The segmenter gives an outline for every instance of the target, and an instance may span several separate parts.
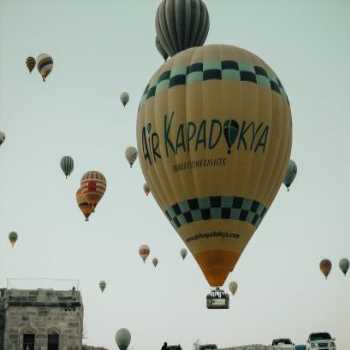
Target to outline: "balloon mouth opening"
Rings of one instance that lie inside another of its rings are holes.
[[[238,260],[239,256],[236,252],[227,251],[223,250],[212,250],[196,254],[195,253],[195,257],[207,281],[211,287],[215,288],[219,288],[224,284],[228,274],[232,271]]]

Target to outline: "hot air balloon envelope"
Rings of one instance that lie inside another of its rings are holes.
[[[129,163],[130,167],[132,167],[132,166],[136,160],[138,155],[137,149],[135,147],[131,146],[126,149],[125,154],[126,158]]]
[[[37,60],[37,68],[39,72],[42,77],[43,81],[45,81],[48,75],[49,75],[53,68],[53,58],[47,54],[43,53],[38,56],[36,62]]]
[[[332,264],[330,260],[328,259],[323,259],[320,263],[320,269],[321,271],[324,275],[327,280],[327,278],[332,268]]]
[[[126,106],[126,105],[129,101],[129,94],[127,92],[123,92],[120,97],[120,99],[124,107]]]
[[[93,206],[88,202],[84,193],[83,193],[81,188],[79,188],[76,193],[76,201],[81,211],[85,217],[85,221],[88,221],[89,217],[93,211]]]
[[[34,68],[35,68],[36,62],[35,58],[33,57],[28,57],[26,60],[26,65],[30,73],[31,73]]]
[[[152,194],[168,219],[197,261],[209,284],[214,287],[223,285],[228,275],[234,268],[248,242],[260,224],[273,201],[283,181],[290,157],[292,134],[291,112],[288,99],[280,80],[268,65],[252,53],[236,47],[223,45],[209,45],[186,50],[171,58],[161,66],[148,83],[139,106],[137,125],[137,139],[140,162],[145,180],[152,189]]]
[[[295,178],[297,174],[297,167],[296,163],[292,160],[290,160],[288,166],[286,175],[284,179],[284,183],[288,190],[289,190],[289,188],[295,179]]]
[[[346,258],[342,258],[344,259],[341,259],[339,263],[339,267],[343,273],[345,275],[346,275],[349,269],[350,265],[350,263],[348,259]]]
[[[188,253],[187,249],[186,248],[182,248],[180,251],[180,256],[181,254],[182,259],[185,259]]]
[[[9,236],[9,240],[12,246],[13,248],[16,243],[18,239],[18,234],[16,232],[12,231],[13,232],[10,232]]]
[[[236,295],[235,294],[238,288],[238,284],[234,281],[231,281],[229,284],[229,289],[232,295]]]
[[[169,56],[172,56],[179,52],[191,47],[199,46],[203,45],[207,37],[209,29],[209,14],[205,3],[201,0],[163,0],[159,5],[156,16],[155,25],[156,23],[156,32],[161,46]]]
[[[115,338],[116,343],[120,350],[127,350],[127,349],[130,344],[131,339],[131,335],[128,329],[122,328],[123,329],[119,329],[116,333]]]
[[[72,172],[74,168],[74,161],[72,157],[68,156],[63,156],[60,162],[60,166],[62,170],[66,177],[67,178]]]
[[[6,137],[5,133],[0,130],[0,146],[3,144],[6,138]]]
[[[105,176],[101,173],[97,171],[90,171],[85,173],[81,179],[81,186],[82,192],[85,196],[88,203],[92,205],[94,209],[102,198],[106,190],[106,180]]]
[[[104,281],[100,281],[99,284],[100,289],[102,293],[103,293],[106,287],[106,282]]]
[[[143,186],[144,191],[147,197],[149,195],[150,191],[150,190],[149,186],[146,182]]]
[[[139,254],[140,256],[143,260],[145,262],[150,253],[150,249],[149,246],[144,244],[145,245],[141,245],[139,249]]]
[[[152,264],[154,265],[155,268],[158,264],[158,259],[157,258],[153,258],[152,260]]]

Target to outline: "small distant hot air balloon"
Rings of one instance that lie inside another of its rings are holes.
[[[103,293],[106,288],[106,282],[104,281],[100,281],[99,283],[99,287],[102,293]]]
[[[5,133],[0,130],[0,146],[3,144],[6,138],[6,137]]]
[[[120,99],[124,107],[126,106],[126,105],[129,101],[129,94],[127,92],[123,92],[120,96]]]
[[[192,47],[202,46],[204,43],[207,37],[209,29],[209,14],[205,3],[201,0],[162,0],[158,8],[155,21],[156,27],[156,32],[162,47],[166,51],[169,56],[173,56],[177,53]]]
[[[85,217],[85,221],[88,221],[89,217],[93,211],[93,208],[91,204],[89,204],[84,193],[83,193],[81,188],[80,187],[76,193],[76,200],[79,207]]]
[[[169,57],[167,53],[162,46],[160,42],[158,37],[156,35],[155,44],[158,51],[161,55],[165,61],[166,61],[168,57]]]
[[[158,260],[155,256],[152,260],[152,264],[154,265],[155,268],[157,266],[159,261]]]
[[[128,160],[130,167],[132,167],[137,158],[138,153],[136,148],[132,146],[131,146],[127,148],[125,152],[126,159]]]
[[[144,191],[146,195],[147,196],[148,196],[150,192],[150,188],[148,184],[146,182],[143,186]]]
[[[342,258],[344,259],[341,259],[339,263],[339,267],[343,273],[345,275],[346,275],[349,269],[350,265],[350,263],[348,259],[346,258]]]
[[[116,332],[115,339],[117,345],[120,350],[127,350],[128,346],[129,347],[131,339],[131,335],[128,329],[124,328],[123,328],[121,329],[120,329]]]
[[[44,54],[40,54],[37,58],[37,68],[39,72],[42,77],[43,81],[45,81],[48,75],[49,75],[53,68],[53,58],[47,54],[43,53]]]
[[[295,178],[297,174],[297,166],[295,162],[291,159],[289,162],[286,175],[283,182],[287,188],[288,191]]]
[[[106,181],[105,176],[101,173],[97,171],[90,171],[85,173],[81,179],[81,185],[82,191],[85,196],[88,203],[92,205],[93,211],[103,196],[105,192],[106,188]]]
[[[60,164],[61,168],[64,173],[66,177],[67,178],[72,172],[74,168],[74,161],[72,157],[68,156],[65,156],[61,159]]]
[[[148,257],[150,253],[150,249],[148,245],[143,244],[143,245],[140,246],[139,250],[139,254],[143,261],[146,262],[146,260]]]
[[[238,288],[238,284],[234,281],[231,281],[229,284],[229,289],[232,295],[236,295],[235,294]]]
[[[328,259],[323,259],[320,263],[320,269],[321,271],[324,275],[327,280],[327,278],[332,268],[332,264],[330,260]]]
[[[15,231],[11,231],[13,232],[10,232],[9,236],[9,240],[12,246],[13,247],[14,247],[18,239],[18,235]]]
[[[185,259],[188,253],[187,249],[186,248],[182,248],[180,251],[180,254],[183,260]]]
[[[36,62],[35,58],[33,57],[28,57],[26,60],[26,65],[30,73],[31,73],[34,68],[35,68]]]

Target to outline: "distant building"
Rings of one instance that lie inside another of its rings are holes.
[[[67,291],[58,291],[50,289],[25,290],[11,289],[0,289],[0,350],[82,350],[83,318],[84,313],[82,300],[80,292],[74,289]]]

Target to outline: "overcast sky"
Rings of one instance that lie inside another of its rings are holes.
[[[274,337],[289,337],[297,343],[304,343],[310,331],[330,331],[341,350],[350,345],[350,276],[344,278],[337,266],[342,257],[350,258],[349,211],[350,158],[349,153],[350,115],[349,105],[350,5],[349,0],[268,0],[207,0],[211,24],[207,43],[233,44],[254,52],[271,65],[285,86],[291,102],[294,130],[292,155],[299,167],[298,176],[289,193],[282,187],[266,217],[247,247],[229,281],[236,280],[240,287],[228,311],[206,310],[205,299],[209,286],[191,255],[182,262],[179,252],[183,244],[151,196],[146,197],[143,192],[143,177],[139,164],[130,169],[124,157],[125,148],[136,143],[136,120],[138,103],[149,78],[163,62],[154,45],[155,32],[154,19],[159,0],[52,1],[42,0],[0,0],[0,129],[6,132],[6,141],[0,148],[0,285],[6,286],[6,278],[79,278],[85,309],[85,343],[115,349],[114,332],[123,326],[131,329],[133,349],[159,350],[164,340],[190,350],[195,339],[224,346],[270,342]],[[108,178],[107,191],[90,222],[86,224],[75,202],[75,194],[84,171],[98,169]],[[54,57],[54,70],[44,84],[36,70],[28,74],[24,62],[28,55],[38,56],[42,51]],[[138,246],[144,242],[151,246],[151,255],[160,259],[156,270],[150,261],[144,265],[138,255]],[[75,170],[67,182],[59,167],[60,158],[67,154],[75,159]],[[319,261],[326,256],[333,260],[334,268],[327,282],[319,271]],[[39,281],[14,281],[12,287],[36,288],[45,285]],[[10,230],[19,232],[18,244],[12,250],[7,239]],[[132,98],[125,109],[120,105],[119,96],[126,89]],[[102,278],[107,281],[107,290],[102,296],[97,285]],[[71,284],[57,282],[48,286],[70,288]]]

